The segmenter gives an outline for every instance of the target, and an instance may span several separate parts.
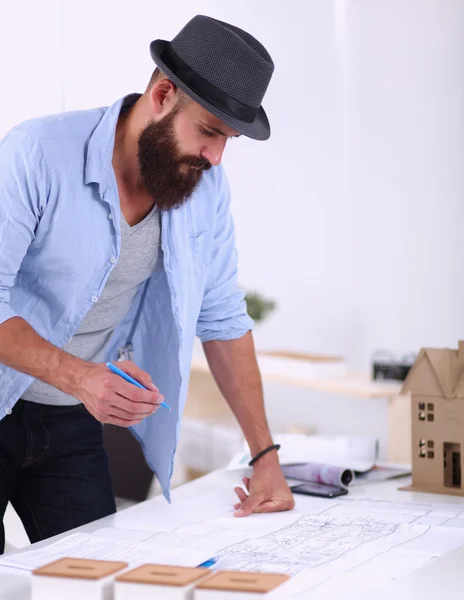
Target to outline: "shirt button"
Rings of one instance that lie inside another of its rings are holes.
[[[97,296],[93,296],[91,299],[92,302],[95,303],[98,301],[98,297]]]
[[[112,220],[112,217],[113,219],[111,212],[108,216],[108,219]]]
[[[114,264],[118,261],[117,260],[116,257],[111,257],[110,260],[111,263]]]
[[[7,408],[6,407],[5,412],[7,415],[11,415],[12,414],[12,410],[11,408]]]

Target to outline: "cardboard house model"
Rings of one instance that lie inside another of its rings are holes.
[[[404,383],[402,393],[411,393],[412,447],[412,489],[420,491],[464,495],[464,477],[461,454],[464,450],[464,341],[460,341],[457,349],[440,349],[426,348],[421,350]]]

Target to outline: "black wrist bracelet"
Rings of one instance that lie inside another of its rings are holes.
[[[269,452],[275,449],[277,451],[281,448],[280,444],[275,444],[273,445],[268,447],[260,452],[254,457],[252,459],[248,464],[248,466],[251,466],[264,455]]]

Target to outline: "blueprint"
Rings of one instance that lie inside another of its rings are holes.
[[[394,579],[407,574],[428,562],[464,544],[464,506],[402,503],[368,500],[342,500],[327,506],[316,514],[301,514],[294,522],[272,532],[231,546],[218,553],[216,568],[285,573],[293,577],[285,586],[288,597],[304,598],[339,599],[356,598],[361,592],[372,591]],[[308,503],[308,508],[317,509],[313,501]]]
[[[30,571],[44,565],[66,557],[102,560],[114,560],[127,562],[132,567],[147,563],[162,564],[169,564],[179,566],[196,567],[210,557],[210,548],[192,547],[184,548],[179,545],[163,547],[159,544],[153,544],[145,540],[137,542],[125,539],[121,536],[108,535],[104,537],[99,534],[75,533],[64,537],[41,548],[11,555],[7,554],[1,559],[0,564],[22,570]]]
[[[234,494],[230,491],[218,489],[154,510],[150,502],[115,515],[112,526],[89,533],[74,534],[40,549],[2,557],[0,564],[30,570],[62,555],[125,560],[132,564],[155,562],[193,566],[209,558],[216,558],[215,569],[237,569],[247,571],[287,573],[292,578],[282,586],[285,598],[320,600],[356,600],[363,594],[373,592],[393,580],[409,574],[427,563],[464,544],[464,499],[451,498],[447,504],[402,502],[368,498],[356,495],[333,499],[296,496],[297,508],[290,512],[259,514],[237,519],[233,517]]]
[[[162,529],[165,535],[158,534],[149,541],[172,545],[177,538],[185,551],[209,547],[217,561],[214,569],[236,569],[248,571],[277,572],[292,575],[289,583],[285,584],[285,597],[316,600],[354,600],[363,592],[376,590],[393,579],[406,575],[449,551],[464,544],[464,502],[458,498],[451,498],[447,504],[390,501],[353,495],[331,500],[304,496],[296,496],[296,510],[289,512],[255,515],[242,519],[232,517],[232,497],[227,497],[219,490],[167,509],[161,514],[122,515],[118,525],[132,531]]]
[[[262,570],[285,573],[295,575],[305,568],[312,568],[339,558],[348,552],[353,551],[368,542],[387,536],[392,536],[398,532],[398,525],[362,518],[329,518],[318,516],[304,515],[292,524],[261,538],[249,540],[245,543],[237,544],[226,549],[218,555],[218,565],[224,568],[249,571]]]

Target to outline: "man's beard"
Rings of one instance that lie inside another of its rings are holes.
[[[181,155],[175,137],[173,125],[174,119],[178,111],[174,109],[171,113],[158,122],[152,122],[141,133],[138,142],[138,159],[142,183],[160,210],[168,210],[180,207],[192,194],[202,177],[203,171],[211,168],[211,164],[206,160],[192,155]]]

